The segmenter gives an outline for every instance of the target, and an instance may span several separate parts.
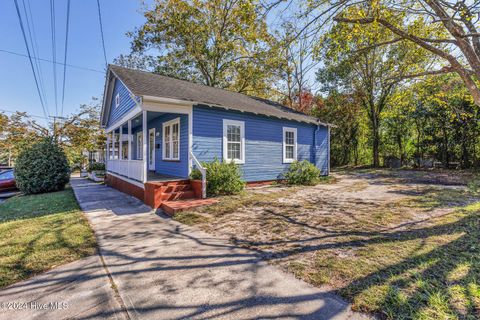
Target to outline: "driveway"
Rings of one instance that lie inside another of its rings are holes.
[[[101,255],[111,278],[113,291],[119,296],[112,302],[119,302],[117,307],[99,310],[88,317],[124,317],[132,319],[330,319],[362,319],[366,317],[352,312],[348,304],[328,289],[315,288],[263,262],[258,253],[239,248],[208,234],[176,222],[160,214],[156,214],[136,199],[108,187],[73,177],[71,182],[78,200],[89,219],[97,235]],[[66,295],[76,290],[67,286],[61,291]],[[7,296],[3,295],[1,299],[6,300]]]

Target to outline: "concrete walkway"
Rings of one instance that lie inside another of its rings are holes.
[[[118,305],[112,305],[112,299],[106,299],[105,308],[96,308],[94,312],[80,318],[126,317],[132,319],[343,319],[365,319],[363,315],[353,313],[348,304],[329,291],[315,288],[272,266],[268,265],[254,252],[238,248],[224,241],[156,214],[136,199],[105,186],[96,184],[80,178],[73,178],[71,182],[78,200],[89,219],[97,235],[100,251],[119,296],[114,301]],[[71,288],[67,286],[60,291],[66,296],[72,294],[78,296],[81,286]],[[11,298],[4,294],[0,297],[5,301]],[[61,318],[59,312],[55,318]]]
[[[0,320],[20,319],[24,320],[31,319],[43,320],[48,319],[128,319],[126,313],[122,310],[120,302],[116,297],[106,272],[98,255],[94,255],[51,270],[33,278],[12,285],[0,291]]]

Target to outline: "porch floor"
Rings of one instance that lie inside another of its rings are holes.
[[[177,181],[188,180],[188,178],[184,178],[168,175],[157,173],[152,171],[148,171],[147,178],[147,182],[158,182]]]

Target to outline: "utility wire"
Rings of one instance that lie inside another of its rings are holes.
[[[25,32],[25,31],[19,8],[18,1],[14,0],[15,5],[17,14],[19,21],[23,37],[26,47],[30,63],[30,64],[34,78],[37,90],[45,118],[48,118],[49,115],[44,103],[40,90],[40,89],[37,77],[33,63]]]
[[[50,9],[51,29],[52,47],[52,51],[53,61],[56,62],[56,37],[55,16],[55,0],[50,0]],[[58,115],[58,109],[57,88],[57,78],[56,65],[54,62],[53,67],[53,75],[55,102],[55,115]]]
[[[63,117],[64,103],[65,93],[66,73],[67,52],[68,44],[69,27],[70,7],[71,2],[72,1],[68,0],[67,5],[67,13],[66,26],[65,47],[64,51],[63,76],[62,94],[61,113],[60,112],[61,117]]]
[[[105,42],[104,37],[102,20],[100,4],[99,0],[97,0],[97,4],[98,12],[100,27],[101,38],[102,42],[105,64],[106,68],[108,64],[107,59],[106,51],[105,46]]]
[[[105,74],[104,73],[106,72],[100,70],[79,66],[74,65],[70,64],[66,64],[59,62],[54,62],[51,60],[41,58],[33,56],[32,55],[32,59],[46,62],[53,63],[64,66],[65,65],[72,68],[88,71]],[[0,48],[0,52],[2,52],[10,54],[28,58],[28,55],[12,51],[1,49]]]
[[[37,55],[39,51],[38,48],[38,44],[36,40],[36,35],[33,17],[29,0],[27,1],[28,5],[29,15],[27,12],[27,7],[24,0],[22,0],[24,14],[28,33],[30,41],[30,45],[32,49],[33,56]],[[48,104],[46,92],[44,82],[43,72],[41,67],[41,63],[37,60],[35,60],[35,64],[38,76],[39,83],[45,104],[48,110]],[[31,28],[30,26],[30,22],[31,20]],[[29,18],[30,15],[30,19]]]
[[[31,115],[29,114],[25,111],[14,111],[2,109],[0,109],[0,112],[5,112],[9,113],[14,114],[18,112],[22,113],[26,113],[26,116],[29,117],[44,119],[48,119],[47,120],[49,119],[44,117],[45,116],[35,115]]]

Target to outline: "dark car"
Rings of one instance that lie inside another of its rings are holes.
[[[14,191],[17,190],[14,174],[14,170],[5,170],[7,171],[0,172],[0,192],[10,191]]]

